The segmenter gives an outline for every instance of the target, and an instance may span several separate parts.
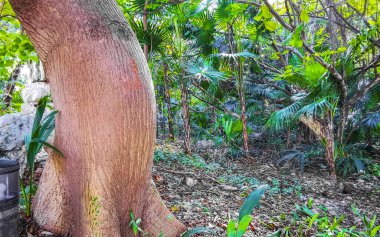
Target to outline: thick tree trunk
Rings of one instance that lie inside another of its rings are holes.
[[[129,226],[129,211],[142,218],[143,228],[153,236],[161,231],[167,236],[178,236],[185,227],[173,218],[162,218],[163,213],[167,214],[159,197],[149,183],[155,139],[156,123],[154,91],[146,60],[137,40],[115,2],[98,0],[11,0],[10,2],[37,51],[44,65],[46,76],[51,84],[52,94],[55,107],[60,111],[56,119],[55,145],[64,153],[65,159],[54,154],[47,163],[34,203],[34,215],[38,223],[49,230],[74,236],[133,236]]]
[[[168,118],[169,140],[174,141],[174,134],[173,119],[173,115],[171,107],[171,103],[170,88],[168,76],[168,66],[165,62],[163,65],[164,71],[164,83],[165,99],[167,108]]]

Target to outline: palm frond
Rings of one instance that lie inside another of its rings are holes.
[[[296,118],[297,112],[302,108],[303,102],[302,100],[299,100],[286,107],[273,113],[267,122],[266,125],[267,128],[271,128],[277,131],[280,130],[291,127],[291,125],[293,125],[297,119]]]
[[[211,56],[224,58],[238,60],[236,59],[243,58],[249,58],[253,59],[257,58],[257,54],[256,56],[255,54],[245,51],[241,52],[235,53],[219,53],[211,55]]]
[[[375,129],[379,127],[380,127],[380,112],[376,112],[378,113],[369,113],[363,118],[362,123],[363,126],[369,129]]]
[[[303,115],[308,117],[321,116],[325,116],[326,112],[330,110],[331,111],[333,111],[336,105],[337,99],[338,98],[330,97],[324,97],[303,107],[297,112],[296,117],[299,117]]]
[[[220,81],[224,80],[228,78],[228,76],[226,73],[218,71],[213,68],[212,67],[209,62],[203,60],[199,60],[195,63],[191,63],[186,71],[190,74],[195,77],[199,80],[206,80],[213,83],[216,83]]]

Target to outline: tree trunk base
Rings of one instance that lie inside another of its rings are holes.
[[[63,180],[59,180],[62,165],[60,159],[65,159],[54,154],[53,157],[46,162],[45,168],[41,178],[38,190],[33,202],[33,216],[37,223],[45,230],[65,236],[71,236],[76,223],[72,223],[73,218],[67,209],[69,200],[65,198],[65,191],[61,188]],[[143,201],[145,204],[141,216],[136,215],[136,219],[141,217],[142,228],[145,232],[145,236],[152,237],[156,237],[163,233],[165,237],[175,237],[179,236],[186,231],[186,227],[175,218],[166,207],[164,203],[160,197],[153,181],[150,180],[144,196],[145,200]],[[129,215],[121,217],[125,220],[110,221],[113,223],[126,223],[126,226],[118,226],[113,224],[112,226],[102,226],[103,222],[99,221],[97,228],[96,236],[130,236],[131,227],[128,226],[130,220]],[[116,213],[109,213],[109,217],[102,215],[102,219],[115,219]],[[104,224],[108,225],[111,223],[105,220]]]

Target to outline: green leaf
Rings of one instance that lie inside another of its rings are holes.
[[[264,22],[265,28],[272,32],[276,30],[276,23],[272,21],[266,21],[268,22]]]
[[[260,186],[255,190],[249,194],[249,195],[245,200],[240,210],[239,215],[239,221],[241,221],[245,215],[250,215],[253,209],[258,206],[260,200],[262,196],[268,187],[267,185],[263,185],[261,186]]]
[[[370,237],[375,237],[377,233],[377,231],[378,233],[380,229],[380,225],[377,226],[373,229],[372,230],[370,233]]]
[[[263,15],[262,16],[262,12],[260,9],[259,11],[254,18],[255,21],[260,21],[261,20]]]
[[[63,153],[57,148],[54,146],[48,143],[47,142],[37,138],[31,140],[33,141],[31,142],[38,143],[42,144],[52,149],[56,152],[61,156],[64,157]]]
[[[300,16],[301,21],[306,23],[307,22],[309,21],[309,16],[307,11],[303,10],[302,9]]]
[[[241,221],[239,221],[238,226],[237,237],[242,237],[246,231],[246,230],[253,218],[249,215],[247,215],[243,217]]]
[[[227,225],[227,237],[237,237],[236,224],[236,222],[232,220],[230,220]]]
[[[272,18],[272,16],[270,12],[268,7],[267,6],[263,4],[262,6],[261,4],[260,10],[261,8],[262,15],[263,17],[268,19]]]
[[[310,229],[317,218],[318,218],[319,214],[320,213],[316,213],[310,220],[308,226],[309,230]]]

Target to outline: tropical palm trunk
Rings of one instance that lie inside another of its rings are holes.
[[[136,38],[115,1],[105,0],[9,0],[12,6],[34,46],[45,68],[46,76],[50,82],[54,104],[59,113],[56,119],[55,146],[62,151],[65,157],[53,154],[46,164],[33,205],[34,218],[44,229],[64,235],[75,236],[108,236],[125,237],[134,235],[129,225],[129,212],[133,211],[136,217],[142,217],[142,228],[152,236],[158,236],[162,230],[165,236],[178,237],[185,227],[175,219],[165,207],[150,180],[156,128],[155,96],[147,62]]]
[[[174,141],[174,136],[173,117],[172,108],[171,104],[170,87],[168,75],[168,66],[165,62],[163,65],[164,71],[164,85],[165,99],[167,108],[168,118],[169,140]]]

